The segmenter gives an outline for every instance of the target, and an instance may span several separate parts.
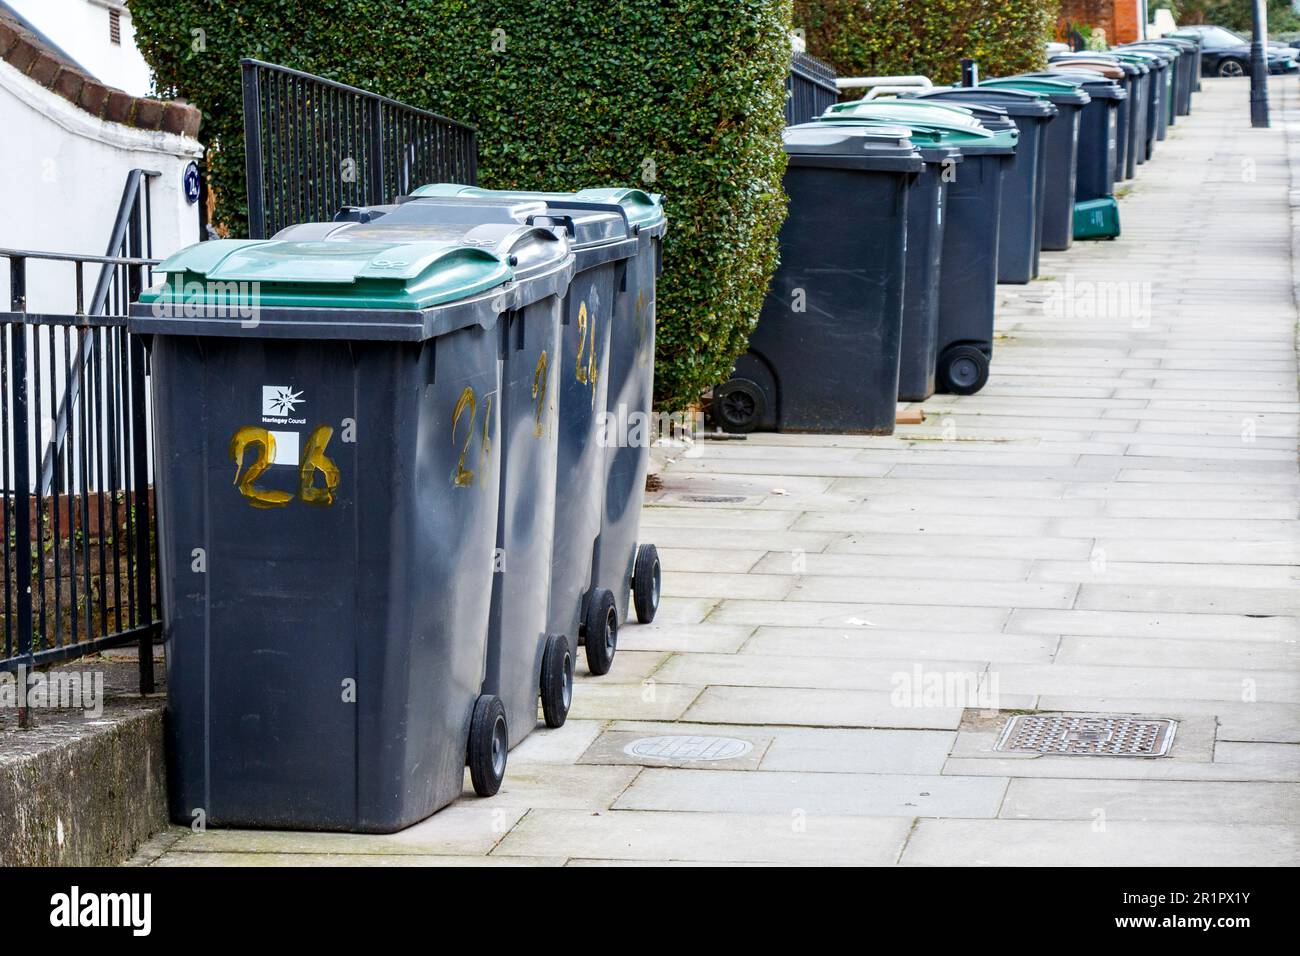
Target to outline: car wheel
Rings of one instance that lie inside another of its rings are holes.
[[[1235,59],[1225,59],[1218,65],[1218,75],[1221,77],[1241,77],[1246,73],[1245,65],[1241,60]]]

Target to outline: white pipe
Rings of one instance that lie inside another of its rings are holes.
[[[864,99],[869,100],[873,100],[879,97],[883,94],[895,95],[901,93],[914,93],[927,87],[912,85],[884,85],[870,88]]]
[[[927,88],[932,86],[930,78],[920,75],[901,76],[840,77],[836,79],[836,84],[839,89],[857,89],[881,86],[906,86],[912,88]]]

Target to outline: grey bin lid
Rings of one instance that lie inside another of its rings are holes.
[[[315,239],[387,239],[403,235],[413,239],[449,238],[461,235],[469,227],[493,223],[511,223],[544,227],[569,232],[570,246],[576,251],[596,246],[629,241],[634,237],[625,214],[615,209],[558,209],[540,200],[506,201],[468,197],[415,197],[395,204],[347,208],[340,213],[341,221],[303,224],[285,228],[275,238],[305,238],[308,233]]]
[[[846,165],[867,170],[920,172],[923,158],[910,139],[910,129],[901,126],[832,124],[815,122],[785,128],[783,132],[783,145],[792,165],[828,165],[825,160],[837,159],[849,161]]]
[[[1119,68],[1129,77],[1143,73],[1149,72],[1149,68],[1143,65],[1120,59],[1114,56],[1104,53],[1094,54],[1063,54],[1058,57],[1049,57],[1049,67],[1054,63],[1071,60],[1075,61],[1086,60]]]
[[[1020,89],[978,87],[941,87],[928,89],[923,92],[904,94],[904,98],[933,99],[956,102],[972,107],[977,103],[1001,109],[1008,117],[1027,116],[1040,116],[1048,119],[1059,111],[1049,100],[1038,94]]]
[[[514,278],[521,280],[554,267],[556,256],[565,254],[569,247],[563,241],[557,248],[552,231],[535,226],[509,222],[446,223],[426,224],[395,222],[398,210],[367,223],[351,222],[308,223],[287,227],[275,235],[274,239],[295,242],[359,242],[410,243],[436,241],[489,249],[508,261],[514,270]]]

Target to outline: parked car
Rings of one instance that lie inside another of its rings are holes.
[[[1169,36],[1176,37],[1198,38],[1202,44],[1202,75],[1229,77],[1248,75],[1250,66],[1250,40],[1222,26],[1208,24],[1181,27]],[[1297,65],[1298,51],[1289,46],[1271,41],[1267,46],[1269,72],[1273,74],[1295,73],[1300,71]]]

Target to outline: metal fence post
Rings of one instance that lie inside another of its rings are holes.
[[[31,577],[32,565],[30,468],[27,351],[26,324],[15,324],[16,335],[12,350],[14,399],[13,426],[14,472],[16,568],[17,656],[30,662],[32,651],[32,606]],[[25,259],[14,256],[10,261],[11,311],[26,312]],[[17,707],[18,724],[22,728],[31,727],[31,716],[26,703],[26,668],[20,670]],[[41,554],[38,541],[37,554]]]
[[[260,239],[266,237],[266,229],[262,164],[261,94],[258,68],[254,63],[241,62],[243,105],[249,238]]]
[[[381,203],[387,200],[384,189],[384,165],[385,161],[383,104],[379,99],[370,100],[368,113],[370,126],[367,147],[367,167],[366,174],[367,188],[366,203]]]

